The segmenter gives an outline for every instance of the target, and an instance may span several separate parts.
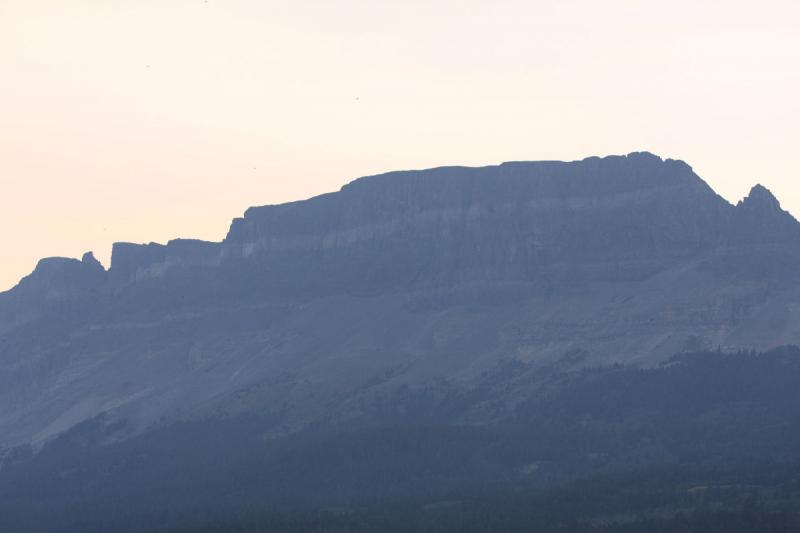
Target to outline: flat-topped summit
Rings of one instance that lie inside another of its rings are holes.
[[[796,237],[795,222],[768,190],[759,184],[735,208],[715,193],[684,161],[662,158],[649,152],[635,152],[621,156],[591,157],[576,161],[514,161],[486,167],[442,167],[423,170],[398,171],[356,179],[335,192],[296,202],[249,208],[243,217],[234,220],[222,244],[180,238],[165,244],[115,243],[108,280],[118,286],[160,277],[185,268],[220,268],[237,261],[262,262],[285,284],[299,272],[294,262],[302,262],[306,278],[348,286],[364,282],[393,287],[430,282],[434,284],[487,280],[525,280],[540,276],[560,264],[559,272],[577,269],[604,278],[600,268],[580,265],[616,263],[615,275],[647,276],[671,262],[733,241],[780,242]],[[97,270],[93,257],[83,261]]]
[[[104,283],[105,270],[90,251],[83,255],[81,260],[63,257],[52,257],[40,259],[32,273],[21,281],[21,285],[26,285],[43,289],[48,288],[79,289]]]
[[[333,193],[281,205],[254,207],[233,222],[223,242],[176,239],[164,244],[115,243],[108,272],[90,253],[80,259],[46,258],[17,287],[0,295],[0,433],[10,443],[40,442],[106,412],[132,435],[166,420],[228,412],[264,412],[281,405],[282,431],[307,427],[319,418],[354,415],[371,394],[390,393],[402,386],[439,388],[442,379],[471,391],[504,360],[532,369],[626,361],[654,364],[692,346],[755,349],[800,342],[800,226],[765,188],[758,186],[736,207],[719,196],[684,162],[641,152],[570,162],[510,162],[488,167],[451,167],[395,172],[357,179]],[[520,379],[500,386],[496,405],[513,404],[527,381]],[[465,409],[462,416],[486,416]]]
[[[517,251],[511,261],[540,262],[546,258],[537,252],[547,249],[553,259],[563,254],[598,253],[621,254],[626,246],[640,256],[643,245],[656,253],[668,252],[675,241],[693,247],[709,244],[721,231],[728,205],[682,161],[666,160],[646,152],[569,162],[510,162],[488,167],[442,167],[425,170],[393,172],[356,179],[337,192],[290,204],[249,208],[242,219],[235,219],[224,242],[231,256],[254,257],[316,248],[328,250],[357,247],[374,240],[401,239],[395,252],[410,257],[431,244],[442,253],[463,246],[464,239],[471,240],[478,255],[502,248],[502,242]],[[509,233],[510,226],[519,230]],[[416,244],[408,240],[414,235]]]
[[[410,185],[426,185],[432,188],[443,187],[457,183],[468,186],[504,189],[510,195],[516,194],[517,187],[531,191],[538,189],[541,194],[550,194],[558,191],[560,186],[565,193],[581,185],[591,187],[584,192],[590,193],[595,186],[599,190],[627,190],[677,184],[705,185],[703,181],[693,173],[691,167],[682,161],[662,158],[649,152],[635,152],[627,155],[599,157],[590,157],[572,162],[556,161],[510,161],[495,165],[479,167],[448,166],[419,170],[397,171],[359,178],[342,187],[341,192],[349,192],[355,189],[381,187],[406,187]]]

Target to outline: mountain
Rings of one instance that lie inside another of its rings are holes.
[[[491,399],[464,406],[457,419],[476,423],[501,417],[531,390],[526,376],[542,368],[572,369],[615,362],[653,365],[680,351],[708,348],[765,349],[800,341],[800,226],[761,185],[735,207],[716,194],[684,163],[643,152],[571,162],[515,162],[482,168],[448,167],[359,178],[339,191],[298,202],[252,208],[232,223],[226,239],[218,243],[179,239],[165,245],[116,243],[107,272],[89,253],[79,260],[60,258],[42,259],[33,273],[0,297],[0,430],[7,448],[29,443],[37,447],[82,422],[104,415],[120,422],[113,439],[124,439],[170,421],[268,411],[281,419],[275,434],[290,433],[323,421],[358,419],[380,398],[444,383],[457,390],[476,390],[510,361],[522,367]]]
[[[750,354],[800,342],[800,225],[762,185],[735,206],[720,197],[685,163],[643,152],[571,162],[514,162],[482,168],[452,167],[391,173],[358,179],[336,192],[298,202],[251,208],[233,222],[223,242],[177,239],[164,244],[116,243],[107,271],[89,252],[80,259],[47,258],[14,288],[0,295],[0,530],[106,531],[112,518],[155,527],[241,512],[244,506],[338,506],[378,498],[441,498],[458,491],[555,485],[592,474],[616,474],[628,468],[695,466],[724,485],[720,468],[752,468],[757,457],[785,473],[799,463],[800,405],[793,390],[800,373],[800,350],[783,347],[759,358]]]

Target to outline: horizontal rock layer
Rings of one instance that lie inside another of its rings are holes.
[[[282,413],[281,431],[292,431],[322,419],[357,418],[371,401],[402,387],[428,387],[446,380],[448,387],[477,390],[498,367],[515,361],[531,371],[616,361],[653,364],[678,351],[703,347],[764,348],[800,341],[800,226],[761,185],[735,207],[720,197],[683,162],[639,153],[573,162],[516,162],[481,168],[449,167],[360,178],[335,192],[299,202],[252,208],[233,222],[223,243],[179,239],[162,244],[116,243],[108,272],[89,253],[81,260],[54,258],[44,260],[17,287],[0,295],[0,432],[8,445],[44,441],[102,412],[123,422],[119,438],[145,430],[162,420],[253,411]],[[491,416],[500,416],[531,388],[523,370],[500,387]],[[489,415],[486,406],[470,406],[457,415],[476,422]]]

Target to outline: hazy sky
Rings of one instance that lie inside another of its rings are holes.
[[[283,202],[333,190],[359,176],[389,170],[456,164],[482,165],[511,160],[568,159],[645,150],[686,161],[721,194],[735,203],[758,181],[772,189],[790,211],[800,212],[800,1],[763,1],[430,1],[106,0],[0,0],[0,290],[11,286],[45,255],[77,256],[90,249],[107,265],[112,241],[163,241],[179,236],[221,240],[231,219],[251,205]]]

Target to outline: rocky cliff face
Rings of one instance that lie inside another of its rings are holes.
[[[771,192],[761,185],[756,185],[747,197],[738,203],[735,210],[735,219],[732,226],[733,234],[732,243],[742,243],[779,246],[796,243],[800,236],[800,226],[790,214],[782,209],[778,200],[773,196]]]
[[[272,412],[281,418],[280,431],[293,431],[318,421],[358,418],[380,399],[409,388],[472,391],[477,400],[456,414],[470,421],[503,416],[503,410],[530,394],[533,377],[543,370],[615,361],[657,362],[681,350],[705,347],[764,348],[800,341],[800,225],[760,186],[735,207],[717,195],[683,162],[637,153],[575,162],[517,162],[482,168],[449,167],[360,178],[334,193],[299,202],[252,208],[233,223],[223,243],[176,239],[164,245],[117,243],[108,272],[89,254],[81,260],[48,259],[11,291],[0,294],[0,432],[8,445],[41,442],[101,413],[119,421],[116,439],[140,432],[166,420],[248,412]],[[510,365],[517,369],[512,375],[500,372]]]
[[[112,252],[112,262],[110,272],[111,280],[114,284],[123,286],[136,283],[151,278],[162,278],[169,269],[176,269],[198,267],[219,267],[221,248],[219,243],[215,243],[189,239],[175,239],[164,245],[156,243],[142,244],[126,243],[122,242],[114,244]]]
[[[235,220],[224,244],[227,256],[275,262],[278,257],[294,256],[332,265],[327,274],[351,276],[341,282],[362,285],[367,281],[399,287],[435,285],[476,281],[530,281],[545,275],[573,275],[603,279],[617,277],[642,278],[673,260],[687,257],[718,242],[725,231],[731,208],[682,162],[664,161],[650,154],[632,154],[626,157],[594,158],[570,164],[553,162],[511,163],[485,168],[443,168],[426,171],[394,173],[357,180],[333,195],[322,196],[306,202],[249,209],[243,218]]]
[[[33,321],[54,308],[66,308],[92,298],[105,288],[107,280],[107,273],[91,252],[87,252],[81,260],[57,257],[46,258],[39,261],[34,271],[11,290],[0,294],[0,334],[18,325]]]

